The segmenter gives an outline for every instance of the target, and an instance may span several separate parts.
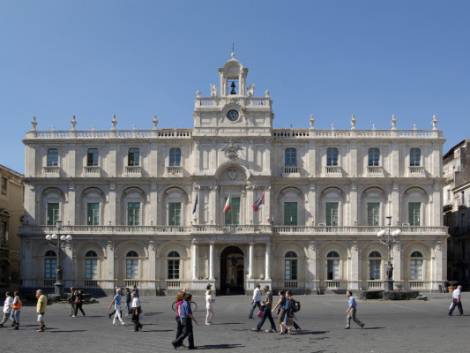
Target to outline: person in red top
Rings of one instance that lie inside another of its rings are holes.
[[[179,290],[176,295],[175,311],[176,315],[175,319],[177,324],[176,337],[176,338],[180,335],[182,331],[182,327],[180,317],[179,318],[180,307],[184,300],[185,291],[183,290]]]

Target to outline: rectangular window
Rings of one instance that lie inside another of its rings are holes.
[[[298,225],[298,220],[297,216],[298,216],[297,202],[284,202],[284,225],[294,225],[292,226]]]
[[[370,226],[379,226],[379,224],[380,203],[376,202],[371,202],[367,203],[367,225]]]
[[[229,210],[225,214],[225,225],[237,225],[239,224],[240,212],[240,198],[238,197],[232,197],[231,200],[231,206]]]
[[[421,224],[421,203],[417,202],[410,202],[409,204],[408,202],[409,219],[408,221],[411,226],[420,226]]]
[[[171,279],[175,280],[180,278],[180,260],[178,259],[168,259],[168,275],[167,279]]]
[[[47,225],[51,225],[55,226],[57,222],[59,219],[59,203],[48,203],[47,206]]]
[[[181,225],[181,203],[179,202],[170,202],[168,208],[169,212],[168,219],[169,225],[173,225],[177,226]]]
[[[412,259],[410,262],[410,280],[416,281],[420,281],[423,280],[423,260],[421,259]]]
[[[381,278],[381,259],[373,259],[369,260],[369,280],[380,280]]]
[[[126,259],[126,279],[135,280],[133,279],[138,279],[138,262],[139,260],[135,258],[136,259],[128,259],[130,258]]]
[[[130,148],[128,154],[128,166],[139,166],[140,160],[140,152],[138,148]]]
[[[0,222],[0,246],[5,246],[8,240],[8,232],[7,223],[5,222]]]
[[[289,258],[285,260],[285,280],[297,280],[297,259],[293,258]]]
[[[94,148],[89,148],[87,152],[87,166],[98,166],[98,149]]]
[[[47,280],[52,280],[56,278],[56,267],[57,261],[56,263],[56,258],[50,257],[51,258],[48,257],[44,259],[44,279]]]
[[[340,260],[338,259],[328,259],[327,262],[327,280],[339,280],[340,276],[339,274],[340,266]]]
[[[2,177],[1,180],[1,192],[3,195],[7,195],[8,181],[9,180],[5,177]]]
[[[99,225],[99,203],[87,203],[87,225]]]
[[[94,280],[98,278],[97,275],[97,259],[95,258],[87,258],[89,259],[85,259],[85,279],[88,280]]]
[[[135,226],[139,225],[140,223],[140,202],[128,202],[127,206],[128,216],[128,225]]]
[[[326,225],[329,226],[338,226],[338,210],[339,206],[338,202],[327,202],[326,205]]]
[[[47,166],[58,166],[58,151],[56,148],[52,148],[47,150]]]

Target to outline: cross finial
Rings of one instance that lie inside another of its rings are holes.
[[[235,43],[236,42],[232,41],[232,49],[230,55],[232,58],[235,56]]]

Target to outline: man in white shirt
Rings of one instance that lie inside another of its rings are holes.
[[[253,314],[256,307],[259,309],[261,308],[261,303],[262,297],[260,288],[260,284],[257,284],[254,290],[252,300],[252,307],[249,315],[249,319],[253,319]]]
[[[452,316],[454,310],[457,305],[459,312],[461,317],[463,314],[463,309],[461,299],[461,293],[462,287],[460,284],[452,293],[452,302],[450,306],[448,315],[451,316]]]
[[[4,303],[3,310],[3,318],[1,322],[0,323],[0,327],[4,327],[2,326],[7,322],[11,315],[12,311],[13,298],[10,293],[10,292],[7,291],[5,294],[6,296]]]

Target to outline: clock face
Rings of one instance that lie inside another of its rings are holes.
[[[229,120],[232,121],[236,121],[238,119],[239,115],[238,111],[233,109],[231,110],[229,110],[226,115]]]

